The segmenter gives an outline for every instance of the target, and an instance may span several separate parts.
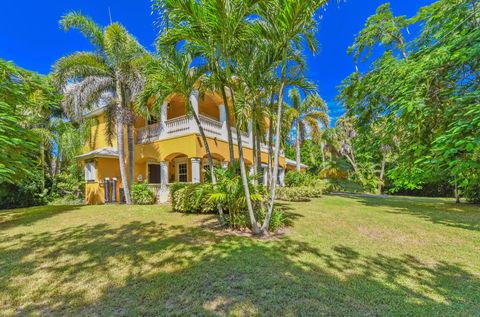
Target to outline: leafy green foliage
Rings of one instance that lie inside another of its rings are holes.
[[[321,198],[323,191],[320,187],[299,186],[301,187],[281,187],[277,189],[277,199],[287,201],[307,201],[311,198]]]
[[[171,192],[172,198],[172,206],[173,210],[177,212],[188,213],[215,213],[217,209],[216,204],[210,200],[210,197],[212,188],[210,184],[206,183],[204,184],[185,184],[185,186],[178,186]]]
[[[46,204],[48,202],[47,189],[44,189],[44,180],[40,170],[34,170],[29,176],[16,183],[10,183],[6,182],[0,183],[0,209],[8,209],[26,207]]]
[[[151,205],[155,203],[156,201],[156,196],[154,192],[149,188],[148,184],[144,183],[138,183],[133,186],[132,193],[132,197],[134,204],[141,205]]]
[[[383,183],[389,183],[392,190],[417,189],[428,183],[445,183],[456,184],[466,197],[475,191],[470,189],[478,184],[480,169],[479,159],[480,145],[480,119],[479,100],[480,82],[478,78],[480,63],[480,49],[477,44],[480,40],[480,30],[476,16],[479,8],[478,1],[463,0],[459,1],[441,0],[419,10],[416,16],[410,19],[394,16],[388,5],[381,6],[375,15],[369,19],[350,50],[356,60],[363,51],[369,52],[371,47],[378,43],[382,44],[385,50],[366,73],[355,72],[343,81],[339,98],[347,108],[349,117],[354,117],[352,129],[357,133],[349,144],[351,153],[360,154],[355,157],[355,176],[362,184],[371,189],[375,187],[374,175]],[[420,34],[408,42],[403,39],[409,25],[420,28]],[[386,174],[387,180],[382,180],[382,171]]]
[[[292,171],[290,171],[285,174],[285,185],[288,187],[296,187],[306,185],[310,183],[312,178],[313,177],[308,174],[303,172]]]
[[[32,177],[35,171],[39,169],[39,158],[43,158],[42,144],[49,133],[45,128],[49,115],[51,115],[58,97],[54,92],[48,81],[45,77],[20,69],[11,63],[0,59],[0,149],[0,182],[19,183],[28,177]]]

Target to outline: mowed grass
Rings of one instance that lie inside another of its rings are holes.
[[[381,316],[395,315],[410,316],[469,316],[480,315],[480,207],[466,204],[456,205],[451,200],[410,198],[387,198],[344,196],[327,196],[310,202],[283,204],[294,224],[283,236],[261,239],[221,232],[214,228],[215,219],[208,215],[187,215],[172,213],[168,207],[89,206],[83,207],[40,207],[0,212],[0,315],[86,316],[224,315],[241,316],[287,316],[348,315]]]

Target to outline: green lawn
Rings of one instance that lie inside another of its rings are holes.
[[[0,212],[0,315],[84,315],[88,316],[215,315],[249,316],[254,315],[286,316],[303,315],[360,315],[377,316],[480,315],[480,206],[456,205],[450,201],[437,199],[352,197],[327,196],[311,202],[284,204],[294,224],[285,235],[263,240],[216,231],[212,216],[174,214],[166,207],[89,206],[85,207],[40,207]]]

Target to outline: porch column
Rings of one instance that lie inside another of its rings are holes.
[[[169,175],[169,162],[165,161],[161,161],[163,162],[160,162],[160,168],[161,172],[160,173],[160,178],[161,188],[164,189],[168,183]]]
[[[228,169],[229,163],[227,161],[223,161],[225,162],[222,162],[222,168],[224,169]]]
[[[225,104],[224,106],[223,104],[219,106],[219,116],[220,122],[225,123],[227,119],[226,117],[226,113]]]
[[[201,181],[200,175],[201,167],[201,159],[199,158],[191,158],[191,165],[192,179],[192,183],[200,183]]]
[[[166,122],[168,119],[168,103],[164,103],[161,108],[160,115],[160,130],[162,134],[166,129]]]
[[[248,167],[249,169],[249,176],[253,177],[255,173],[255,170],[253,164]]]
[[[285,186],[285,170],[284,168],[280,168],[279,171],[279,185],[283,187]]]

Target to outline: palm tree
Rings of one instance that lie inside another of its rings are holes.
[[[307,127],[314,139],[319,140],[321,135],[321,130],[320,123],[322,123],[324,127],[328,127],[329,123],[329,117],[327,113],[327,106],[323,99],[316,93],[310,94],[303,100],[300,95],[299,90],[295,88],[289,91],[289,97],[291,102],[291,106],[287,111],[287,115],[290,127],[294,127],[295,129],[296,140],[295,144],[296,148],[296,167],[297,171],[301,171],[301,156],[300,149],[307,132]]]
[[[205,73],[205,67],[192,67],[193,55],[186,51],[178,51],[173,48],[165,49],[163,55],[151,58],[145,69],[147,78],[147,83],[140,97],[141,101],[137,103],[137,107],[143,107],[143,109],[137,108],[139,112],[148,113],[147,103],[153,96],[153,106],[151,111],[158,114],[165,100],[174,94],[180,96],[186,101],[188,113],[193,117],[196,123],[206,150],[209,167],[212,183],[216,183],[213,160],[206,135],[197,113],[193,107],[191,100],[192,94],[197,90],[202,78]],[[223,223],[223,212],[221,206],[218,207],[220,219]]]
[[[277,53],[281,60],[280,73],[280,85],[278,94],[277,117],[277,124],[275,134],[275,144],[273,172],[270,180],[271,186],[271,195],[269,207],[262,228],[263,233],[267,233],[274,206],[276,189],[276,180],[278,177],[278,169],[281,141],[281,126],[283,110],[283,102],[286,85],[289,52],[294,48],[300,48],[300,43],[305,39],[311,51],[315,52],[317,45],[315,37],[316,24],[315,15],[316,11],[328,1],[324,0],[268,0],[270,1],[259,2],[259,13],[262,18],[256,25],[256,32],[260,38],[266,38],[275,45],[277,49]]]
[[[210,76],[209,80],[211,84],[210,88],[216,91],[221,91],[227,118],[231,117],[230,112],[234,107],[234,100],[233,93],[229,84],[234,77],[231,68],[232,58],[237,51],[239,46],[246,37],[248,28],[247,17],[254,11],[254,7],[258,0],[232,0],[228,1],[206,0],[199,1],[181,0],[158,0],[156,5],[166,22],[167,28],[159,39],[160,44],[171,44],[186,41],[189,47],[194,47],[197,53],[206,59]],[[234,166],[234,148],[230,120],[226,121],[229,147],[230,165]]]
[[[106,100],[107,112],[111,120],[107,120],[109,131],[113,131],[113,126],[116,122],[117,132],[116,130],[119,163],[122,182],[124,188],[126,203],[131,205],[130,186],[133,181],[133,135],[131,127],[133,120],[131,109],[133,100],[141,92],[144,81],[138,61],[144,58],[146,52],[133,36],[129,34],[123,26],[117,23],[112,23],[103,29],[90,18],[76,12],[72,12],[61,18],[60,25],[67,31],[73,28],[77,29],[88,39],[95,48],[94,52],[78,52],[57,61],[54,66],[53,76],[57,85],[65,91],[63,102],[63,107],[72,120],[81,120],[84,111],[90,109],[101,100]],[[125,120],[129,126],[128,133],[130,180],[127,176],[125,156],[124,136]]]

